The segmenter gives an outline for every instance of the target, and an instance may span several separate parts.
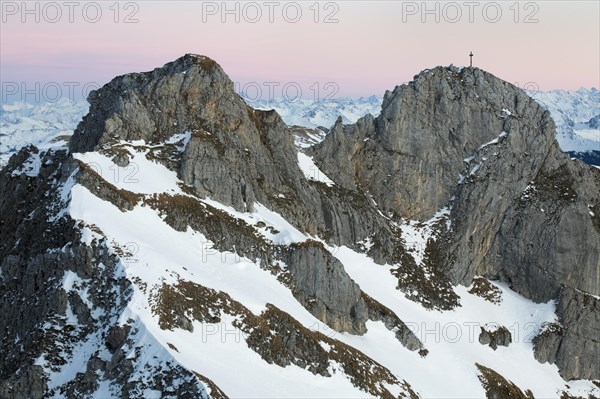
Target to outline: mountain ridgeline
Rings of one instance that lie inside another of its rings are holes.
[[[175,356],[157,365],[148,354],[155,344],[135,347],[136,340],[146,339],[130,310],[132,298],[142,291],[161,330],[193,332],[197,322],[219,322],[225,316],[234,318],[250,349],[271,365],[300,367],[317,376],[331,378],[334,363],[360,391],[376,397],[418,397],[418,387],[351,345],[307,328],[294,317],[270,302],[262,313],[231,295],[170,274],[151,287],[130,275],[123,263],[129,255],[104,236],[103,227],[73,217],[73,187],[80,187],[126,214],[141,209],[153,211],[176,232],[200,232],[218,250],[256,261],[256,267],[273,276],[308,313],[334,331],[363,336],[372,324],[382,322],[404,349],[426,358],[432,350],[389,305],[378,300],[356,281],[332,248],[349,248],[389,270],[398,292],[420,305],[423,312],[447,312],[461,307],[459,288],[480,279],[501,282],[535,303],[556,301],[556,323],[537,332],[532,355],[541,363],[555,364],[564,380],[598,380],[600,323],[600,171],[562,153],[555,139],[555,126],[549,113],[520,89],[478,68],[438,67],[421,72],[413,81],[385,93],[380,115],[367,115],[353,124],[335,123],[322,142],[302,150],[332,182],[306,175],[299,164],[293,128],[287,126],[276,112],[250,108],[234,90],[234,84],[214,60],[190,53],[151,72],[122,75],[89,95],[90,108],[70,139],[69,150],[41,153],[33,146],[19,151],[0,172],[0,309],[2,342],[16,342],[0,350],[0,398],[50,397],[92,395],[109,382],[118,397],[144,396],[145,389],[163,392],[163,396],[226,397],[227,391],[220,383],[189,368]],[[123,189],[85,161],[85,153],[100,153],[122,168],[135,163],[131,145],[144,152],[144,157],[176,174],[181,192],[150,193]],[[310,238],[300,241],[271,239],[282,232],[241,217],[265,208],[280,215],[294,230]],[[419,260],[401,226],[409,219],[421,224],[436,220]],[[80,371],[57,379],[73,353],[79,353]],[[497,376],[500,384],[515,386],[486,368],[480,379],[488,397],[497,397],[483,380]],[[41,159],[41,169],[34,175],[22,173],[32,155]],[[69,315],[76,320],[76,328],[63,328]],[[79,276],[80,286],[65,283],[72,274]],[[77,352],[83,342],[96,349]],[[183,134],[186,140],[171,140]]]

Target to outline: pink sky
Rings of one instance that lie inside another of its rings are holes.
[[[268,21],[268,8],[263,1],[255,1],[263,16],[257,23],[250,23],[257,9],[239,2],[240,23],[235,23],[235,14],[225,15],[227,21],[221,22],[221,2],[177,1],[135,1],[137,24],[121,22],[135,8],[120,9],[118,24],[114,22],[114,10],[109,9],[113,1],[101,2],[102,15],[97,23],[86,22],[81,7],[74,9],[73,22],[69,22],[68,8],[61,6],[62,17],[55,23],[48,22],[57,15],[53,9],[42,9],[44,3],[38,3],[39,10],[24,15],[20,2],[2,2],[2,22],[0,30],[0,81],[4,82],[82,82],[105,83],[113,77],[128,72],[149,70],[189,52],[207,55],[216,60],[240,87],[249,82],[275,81],[282,85],[297,81],[304,97],[311,97],[318,86],[323,97],[338,87],[337,96],[380,95],[386,90],[409,80],[422,69],[440,65],[467,65],[469,50],[475,53],[474,64],[508,81],[545,90],[559,88],[600,87],[600,7],[598,1],[550,1],[517,3],[518,13],[512,2],[497,2],[503,15],[496,17],[496,8],[482,3],[473,10],[473,23],[469,22],[469,10],[462,1],[455,2],[459,8],[450,8],[443,2],[426,4],[433,13],[424,15],[420,2],[358,1],[319,2],[319,22],[315,22],[314,2],[279,2],[273,13],[273,24]],[[302,14],[297,23],[286,22],[295,17],[295,4],[299,4]],[[338,23],[324,23],[323,19],[331,12]],[[524,23],[525,18],[531,13],[538,22]],[[205,11],[218,8],[216,15],[203,14],[203,6]],[[457,9],[463,14],[454,24],[448,21],[457,18]],[[94,18],[93,8],[88,8],[87,18]],[[39,13],[40,23],[35,23],[35,12]],[[336,83],[326,90],[326,82]]]

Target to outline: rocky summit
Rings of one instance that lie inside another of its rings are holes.
[[[390,398],[473,397],[502,398],[571,398],[600,396],[600,298],[600,170],[569,157],[558,148],[555,124],[548,112],[522,90],[478,68],[437,67],[423,71],[410,82],[385,93],[381,113],[345,125],[341,118],[326,133],[287,126],[275,111],[253,109],[235,92],[233,83],[217,63],[207,57],[189,54],[152,71],[119,76],[89,95],[90,108],[71,136],[68,150],[25,148],[12,156],[0,174],[0,398],[108,398],[365,397]],[[320,137],[308,145],[297,136]]]

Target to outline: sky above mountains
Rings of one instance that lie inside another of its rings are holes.
[[[132,2],[18,2],[2,1],[0,76],[3,96],[26,97],[28,92],[36,91],[48,96],[59,91],[76,99],[119,74],[152,69],[189,52],[207,55],[217,61],[239,87],[262,98],[300,95],[305,98],[379,94],[409,80],[422,69],[439,65],[468,65],[470,50],[474,53],[474,64],[524,88],[546,90],[556,88],[600,87],[600,4],[595,1],[480,2],[393,2],[389,1],[281,2],[140,1]]]

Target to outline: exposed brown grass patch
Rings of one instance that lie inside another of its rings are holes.
[[[542,200],[542,201],[554,203],[564,206],[574,201],[578,198],[577,194],[574,188],[574,178],[566,164],[562,164],[558,169],[551,171],[546,171],[543,167],[539,172],[534,181],[536,196]]]
[[[442,271],[445,263],[444,247],[439,241],[442,239],[435,240],[430,238],[427,243],[422,263],[419,267],[410,256],[406,255],[402,257],[403,261],[401,266],[391,272],[398,278],[398,289],[404,292],[407,298],[422,304],[426,309],[451,310],[460,305],[459,298],[455,292],[450,281]]]
[[[185,231],[188,226],[204,235],[214,243],[215,248],[221,251],[232,251],[241,256],[260,256],[272,252],[272,245],[263,238],[252,226],[241,220],[232,216],[226,212],[213,207],[198,200],[197,198],[183,195],[172,195],[162,194],[145,197],[144,203],[157,211],[164,217],[164,221],[177,231]]]
[[[480,277],[474,277],[472,284],[472,288],[468,292],[472,294],[480,297],[492,303],[496,304],[500,304],[502,301],[502,291],[497,287],[490,283],[486,278]]]
[[[190,319],[211,323],[220,322],[223,313],[234,317],[233,325],[245,333],[247,345],[269,363],[273,363],[283,367],[294,364],[315,374],[330,376],[329,369],[333,362],[338,363],[355,387],[378,397],[389,399],[395,398],[386,388],[385,384],[398,385],[404,388],[406,397],[414,398],[418,397],[405,381],[399,381],[389,370],[354,348],[303,326],[289,314],[270,304],[260,316],[256,316],[248,309],[225,293],[216,291],[191,282],[181,281],[175,286],[163,284],[151,298],[152,310],[159,318],[159,326],[164,329],[186,328]]]
[[[199,379],[209,388],[210,392],[210,397],[213,399],[229,399],[229,398],[212,380],[197,372],[193,371],[194,375]]]
[[[480,373],[479,378],[486,392],[486,397],[489,399],[535,399],[532,393],[529,389],[524,392],[516,385],[493,370],[478,363],[476,365]]]
[[[168,342],[167,343],[168,347],[175,351],[179,353],[179,351],[176,347],[176,346]]]
[[[97,197],[110,202],[121,210],[132,210],[142,198],[142,196],[123,189],[118,188],[106,180],[91,167],[82,161],[76,160],[80,168],[78,179],[78,182],[85,187]]]
[[[69,142],[71,138],[71,135],[61,135],[54,137],[51,141],[50,139],[50,143],[56,143],[62,141]]]

